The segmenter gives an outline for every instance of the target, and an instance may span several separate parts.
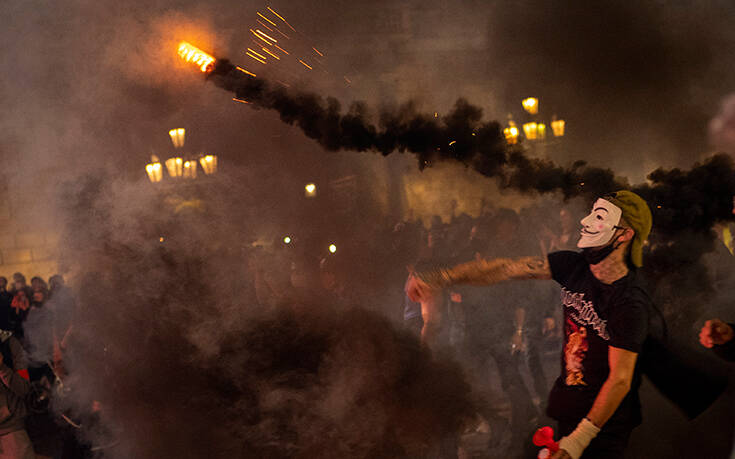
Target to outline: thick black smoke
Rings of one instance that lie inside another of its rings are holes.
[[[65,260],[82,261],[78,274],[79,310],[66,364],[70,376],[65,382],[71,390],[66,404],[76,413],[88,411],[93,400],[100,401],[102,424],[112,431],[105,439],[93,434],[88,439],[96,445],[116,439],[120,442],[104,456],[118,458],[284,457],[420,457],[436,448],[446,437],[456,435],[473,414],[468,387],[458,366],[430,354],[413,335],[396,329],[386,318],[374,313],[292,291],[288,302],[275,310],[261,310],[246,292],[227,290],[222,286],[243,283],[243,276],[217,247],[223,237],[208,238],[195,229],[226,226],[231,217],[199,212],[161,218],[159,214],[164,202],[150,202],[131,210],[116,198],[135,198],[135,187],[118,189],[103,178],[94,178],[74,185],[62,201],[71,218],[64,240]],[[167,227],[171,237],[161,244],[158,236]],[[238,237],[229,237],[225,246],[234,246]]]
[[[315,93],[291,91],[243,74],[225,59],[218,62],[209,77],[217,86],[235,93],[237,97],[252,102],[255,107],[276,110],[283,122],[296,126],[329,151],[377,151],[386,156],[394,151],[414,153],[421,169],[439,161],[458,161],[499,182],[501,186],[528,193],[561,193],[566,199],[580,195],[591,199],[622,188],[630,188],[627,180],[616,176],[612,170],[590,166],[581,160],[567,167],[527,155],[522,147],[507,144],[499,122],[482,120],[482,109],[460,98],[448,114],[440,118],[418,112],[410,102],[392,111],[382,111],[376,125],[365,103],[356,102],[343,114],[339,101],[332,98],[324,99]],[[658,169],[648,176],[648,183],[631,188],[648,201],[654,215],[654,230],[648,250],[648,276],[658,301],[673,310],[686,303],[701,304],[713,293],[706,269],[700,262],[702,255],[712,250],[715,240],[712,228],[716,222],[733,220],[733,197],[735,193],[735,170],[730,156],[719,154],[687,171]],[[684,323],[692,324],[698,309],[687,306]]]

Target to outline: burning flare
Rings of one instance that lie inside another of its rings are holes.
[[[215,58],[189,43],[184,41],[179,44],[178,51],[178,55],[187,62],[191,62],[199,66],[200,70],[205,73],[211,72],[215,61]]]

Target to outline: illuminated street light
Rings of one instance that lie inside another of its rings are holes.
[[[217,156],[209,154],[208,155],[202,156],[199,160],[200,164],[206,175],[211,175],[217,173]]]
[[[552,119],[551,125],[554,137],[560,137],[564,136],[565,132],[565,122],[564,120],[560,120],[556,118],[555,114]]]
[[[183,173],[183,159],[180,157],[174,157],[166,160],[165,163],[168,172],[171,177],[181,177]]]
[[[185,141],[185,128],[177,128],[169,130],[169,135],[173,144],[175,148],[183,148]]]
[[[196,161],[192,160],[188,160],[183,162],[183,177],[186,178],[195,179],[197,176],[197,165]]]
[[[283,241],[285,244],[289,244],[293,241],[292,240],[290,236],[285,236],[283,240]]]
[[[305,196],[311,198],[316,196],[317,189],[315,184],[313,183],[308,183],[305,187]]]
[[[523,107],[529,114],[534,115],[538,114],[538,99],[533,97],[525,98],[522,102]]]
[[[525,135],[526,138],[530,140],[535,140],[537,139],[538,129],[538,124],[535,122],[531,122],[523,124],[523,128]]]
[[[537,138],[540,140],[544,140],[546,137],[546,125],[542,123],[538,123],[537,128]]]
[[[515,123],[512,119],[509,119],[508,126],[504,130],[504,134],[508,144],[516,144],[518,141],[519,131]]]
[[[162,178],[162,166],[157,157],[153,156],[150,163],[146,165],[146,172],[150,181],[153,183],[161,182]]]
[[[335,244],[331,244],[329,247],[329,252],[333,254],[336,253],[337,249],[336,245]]]

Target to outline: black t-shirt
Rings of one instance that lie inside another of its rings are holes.
[[[548,258],[553,279],[562,286],[561,297],[564,310],[564,344],[561,360],[561,373],[551,392],[547,411],[550,417],[563,422],[577,422],[587,415],[609,374],[608,355],[608,345],[640,354],[649,331],[650,300],[633,270],[623,278],[609,285],[601,283],[592,273],[587,262],[580,253],[568,251],[549,253]],[[641,416],[638,389],[640,385],[640,371],[637,364],[630,391],[606,425],[606,428],[619,427],[633,427],[640,424]]]

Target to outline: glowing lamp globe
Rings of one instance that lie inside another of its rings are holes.
[[[285,244],[289,244],[293,241],[292,240],[290,236],[285,236],[283,240],[283,241]]]
[[[316,196],[317,190],[316,185],[313,183],[308,183],[305,187],[305,196],[310,198]]]
[[[337,250],[337,248],[335,244],[331,244],[328,248],[330,253],[335,254]]]
[[[199,158],[199,162],[206,175],[211,175],[217,172],[217,155],[206,155]]]
[[[150,163],[146,165],[146,172],[150,181],[153,183],[161,182],[162,178],[162,166],[160,162],[156,161]]]
[[[183,173],[183,159],[180,157],[174,157],[166,160],[165,163],[168,172],[171,177],[181,177]]]
[[[517,144],[519,136],[519,131],[517,127],[514,122],[510,119],[508,127],[504,128],[504,135],[508,144]]]
[[[177,148],[183,148],[185,141],[185,128],[177,128],[169,130],[169,135],[173,144]]]
[[[186,178],[195,179],[197,176],[197,165],[196,161],[188,160],[183,162],[183,177]]]
[[[536,140],[538,136],[538,124],[535,122],[531,122],[529,123],[525,123],[523,126],[525,137],[530,140]]]
[[[523,100],[522,103],[523,108],[530,114],[534,115],[538,113],[538,99],[533,97],[530,97]]]
[[[537,139],[542,140],[546,138],[546,125],[540,122],[537,126]]]
[[[552,121],[551,124],[553,135],[556,137],[560,137],[564,136],[565,132],[565,121],[556,119],[556,116],[554,116]]]

